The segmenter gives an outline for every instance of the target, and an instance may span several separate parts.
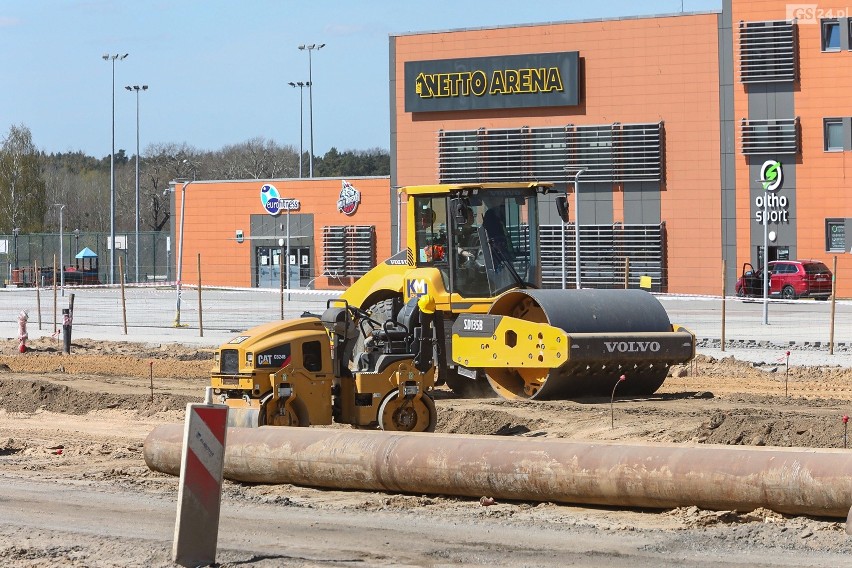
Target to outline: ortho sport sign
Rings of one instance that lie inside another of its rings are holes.
[[[441,60],[406,62],[404,71],[405,83],[405,112],[424,112],[506,108],[573,106],[579,103],[578,63],[580,55],[576,52],[568,52]]]

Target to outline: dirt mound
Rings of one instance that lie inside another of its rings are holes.
[[[45,381],[11,377],[0,377],[0,407],[9,412],[31,413],[42,410],[66,414],[79,415],[86,414],[92,411],[107,409],[118,409],[135,410],[144,416],[156,412],[168,410],[184,410],[188,402],[198,402],[198,397],[156,394],[153,398],[149,395],[137,394],[113,394],[105,392],[84,392],[68,386]]]
[[[774,411],[759,409],[751,409],[747,412],[716,412],[695,431],[695,439],[703,443],[736,445],[829,448],[842,448],[846,445],[844,426],[839,416],[797,415],[781,411]]]
[[[62,343],[47,336],[28,344],[27,353],[18,353],[18,342],[14,340],[0,341],[0,371],[39,373],[62,373],[119,376],[150,377],[152,371],[155,377],[185,378],[208,378],[213,360],[213,350],[170,344],[158,345],[95,341],[84,339],[72,342],[70,355],[62,353]]]
[[[452,406],[442,407],[438,415],[438,422],[436,430],[443,433],[510,436],[522,435],[551,426],[550,422],[531,416],[523,417],[491,407],[478,409],[458,409]]]

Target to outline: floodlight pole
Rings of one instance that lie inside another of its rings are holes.
[[[185,218],[185,206],[186,190],[192,181],[183,181],[181,193],[181,208],[178,243],[178,254],[176,280],[176,312],[173,327],[183,327],[180,320],[182,284],[182,263],[183,241]],[[176,179],[174,183],[179,183]]]
[[[111,61],[112,66],[112,147],[110,157],[110,261],[109,283],[113,285],[115,274],[115,177],[114,166],[115,144],[115,63],[116,59],[123,60],[130,55],[126,53],[122,55],[118,54],[111,55],[106,53],[101,58],[107,61]]]

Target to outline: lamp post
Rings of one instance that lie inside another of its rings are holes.
[[[768,221],[767,217],[768,209],[767,203],[768,194],[767,185],[764,181],[763,217],[763,305],[763,324],[768,326],[768,292],[770,284],[770,276],[768,270]]]
[[[178,243],[178,254],[176,276],[176,313],[173,327],[182,327],[180,320],[181,298],[182,270],[183,237],[184,233],[185,207],[186,190],[193,181],[185,180],[174,180],[171,184],[179,183],[183,183],[181,191],[181,209],[179,230]]]
[[[290,212],[292,200],[288,200],[288,205],[286,211],[286,249],[285,268],[286,272],[285,277],[287,292],[287,300],[290,301],[290,265],[289,261],[290,255]]]
[[[299,87],[300,93],[300,124],[299,169],[299,178],[302,178],[303,144],[303,88],[306,86],[310,87],[311,83],[310,81],[308,82],[289,82],[288,84],[292,87]]]
[[[14,268],[18,270],[18,254],[17,241],[21,228],[13,228],[12,233],[13,231],[14,251]]]
[[[576,273],[576,289],[581,289],[581,263],[580,246],[580,221],[579,198],[579,176],[586,170],[582,169],[577,171],[574,177],[575,225],[575,251]]]
[[[54,206],[59,208],[59,234],[60,240],[59,244],[60,254],[60,287],[61,293],[64,297],[65,272],[64,265],[63,218],[63,213],[65,206],[64,204],[54,204]]]
[[[112,145],[110,157],[110,245],[110,262],[109,283],[114,284],[115,260],[115,181],[114,165],[115,143],[115,60],[123,60],[130,55],[126,53],[122,55],[118,54],[104,54],[101,58],[107,61],[111,61],[112,65]]]
[[[147,85],[135,85],[131,86],[125,86],[126,90],[136,93],[136,149],[135,172],[135,282],[139,283],[139,242],[140,208],[139,160],[140,142],[139,99],[139,93],[148,89]]]
[[[313,148],[313,126],[312,103],[312,71],[311,52],[322,48],[326,45],[324,44],[304,44],[297,46],[301,50],[307,50],[309,57],[309,79],[307,85],[309,89],[309,106],[310,128],[310,144],[309,167],[309,177],[313,178],[313,157],[314,153]]]

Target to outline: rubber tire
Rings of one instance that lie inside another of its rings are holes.
[[[419,400],[422,401],[428,413],[428,418],[424,423],[419,420],[410,430],[404,430],[394,427],[396,425],[391,422],[386,424],[383,418],[386,412],[390,411],[389,406],[398,404],[399,390],[394,390],[386,396],[379,408],[377,418],[380,429],[384,431],[434,432],[437,424],[437,412],[435,403],[429,395],[423,392]]]
[[[786,300],[793,300],[797,298],[797,296],[793,287],[787,284],[781,291],[781,297]]]
[[[392,310],[393,311],[394,298],[387,298],[364,308],[363,309],[371,314],[372,318],[381,324],[393,318]],[[357,372],[357,358],[360,353],[364,351],[365,338],[361,332],[359,325],[358,335],[355,340],[355,343],[349,367],[353,372]]]

